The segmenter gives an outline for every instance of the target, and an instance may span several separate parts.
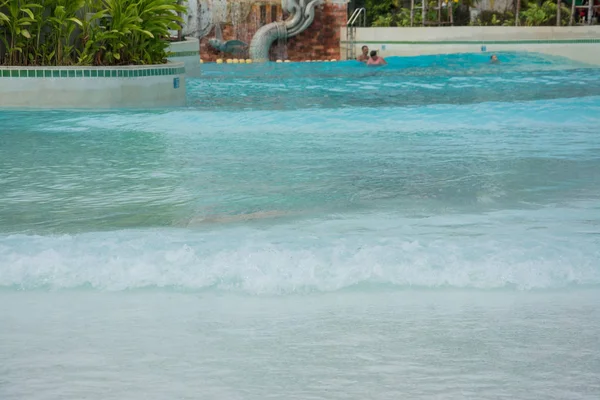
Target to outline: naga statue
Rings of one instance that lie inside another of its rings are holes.
[[[289,18],[282,22],[273,22],[263,26],[256,32],[252,39],[249,50],[251,59],[256,62],[265,62],[269,60],[269,50],[272,44],[277,40],[283,40],[296,35],[304,31],[312,24],[315,14],[315,6],[323,0],[282,0],[282,9],[290,14]]]
[[[242,54],[247,47],[247,44],[239,40],[229,40],[227,41],[223,40],[222,33],[219,25],[217,25],[215,38],[208,39],[208,44],[216,50],[226,54]]]

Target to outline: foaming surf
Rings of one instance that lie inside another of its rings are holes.
[[[500,289],[539,290],[600,285],[600,237],[588,234],[599,221],[574,223],[579,214],[564,208],[562,219],[553,222],[549,212],[536,218],[508,212],[500,212],[485,216],[477,215],[433,216],[425,218],[408,218],[395,215],[333,216],[326,220],[306,219],[289,223],[229,226],[225,224],[209,229],[151,229],[85,233],[73,235],[45,236],[12,235],[0,237],[0,287],[13,290],[60,290],[82,288],[104,291],[117,291],[149,289],[196,291],[211,290],[238,292],[253,295],[274,295],[382,288],[446,288],[492,290]],[[568,231],[561,227],[565,219],[570,221]]]

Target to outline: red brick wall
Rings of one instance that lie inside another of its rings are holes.
[[[347,4],[334,4],[326,3],[316,8],[314,21],[308,29],[296,36],[289,39],[287,45],[288,53],[288,57],[291,61],[314,60],[323,60],[340,59],[340,27],[346,24],[347,18]]]
[[[288,59],[292,61],[340,59],[340,27],[346,23],[347,17],[347,4],[325,4],[316,7],[314,20],[310,27],[302,33],[289,39],[287,45],[287,51]],[[254,4],[247,20],[237,26],[238,37],[234,37],[235,30],[232,24],[222,24],[222,31],[224,40],[239,39],[249,44],[253,36],[260,26],[260,4]],[[233,58],[233,56],[222,54],[208,45],[208,39],[215,37],[214,28],[207,36],[201,39],[200,44],[201,59],[205,62],[213,62],[217,59]],[[274,19],[281,21],[283,17],[281,7],[277,7],[277,16],[271,16],[271,6],[266,6],[266,19],[268,24]],[[271,59],[275,61],[275,51],[271,51]],[[243,54],[241,58],[248,58],[248,54]]]

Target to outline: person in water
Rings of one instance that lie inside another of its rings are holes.
[[[372,50],[374,51],[371,51],[369,60],[367,61],[367,65],[375,65],[373,66],[382,65],[387,65],[387,63],[384,58],[377,55],[377,50]]]
[[[369,50],[368,46],[364,45],[361,49],[362,50],[362,54],[357,57],[357,61],[363,62],[367,62],[369,58]]]
[[[495,64],[499,62],[498,58],[494,53],[490,58],[490,62]]]

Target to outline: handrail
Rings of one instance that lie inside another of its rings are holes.
[[[348,20],[347,22],[347,26],[353,26],[357,19],[362,15],[363,16],[362,23],[363,21],[363,26],[366,25],[366,9],[364,8],[357,8],[359,9],[355,9],[351,16]]]

